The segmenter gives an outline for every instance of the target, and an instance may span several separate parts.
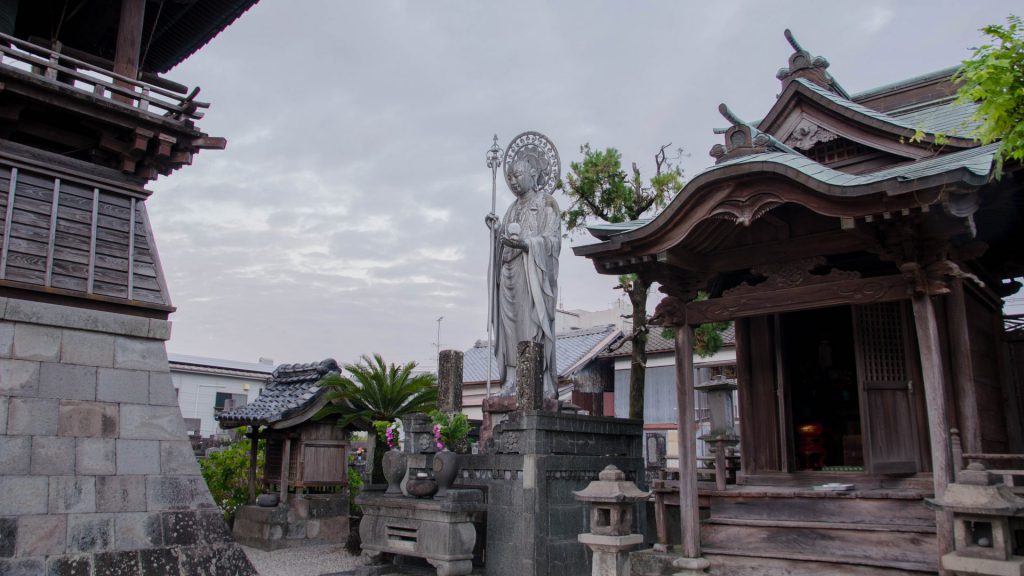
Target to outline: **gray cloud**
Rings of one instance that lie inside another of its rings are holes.
[[[559,145],[565,171],[583,143],[619,147],[625,160],[650,168],[656,147],[669,141],[691,153],[682,160],[689,176],[711,163],[705,152],[718,141],[710,129],[724,123],[715,110],[722,100],[748,120],[766,113],[779,89],[774,74],[790,54],[781,32],[789,26],[809,51],[829,57],[833,74],[848,90],[857,91],[951,65],[967,57],[982,25],[1003,20],[1015,3],[889,2],[821,7],[809,2],[745,2],[716,5],[661,1],[638,3],[581,0],[562,2],[286,2],[264,0],[168,77],[201,88],[213,107],[199,125],[208,133],[229,138],[228,150],[202,152],[192,166],[157,182],[149,208],[177,312],[171,351],[244,360],[270,355],[280,362],[312,361],[329,355],[347,363],[363,353],[380,352],[389,360],[433,363],[438,317],[443,316],[441,346],[465,349],[485,334],[487,245],[483,217],[490,208],[491,177],[483,156],[495,131],[503,146],[519,131],[542,130]],[[589,262],[571,256],[570,243],[588,241],[584,235],[562,243],[561,298],[567,308],[604,308],[617,298],[614,277],[598,276]],[[499,178],[498,213],[511,201]]]

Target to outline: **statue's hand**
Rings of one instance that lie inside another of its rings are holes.
[[[492,230],[496,229],[499,221],[498,217],[493,213],[488,213],[485,217],[485,224]]]
[[[518,236],[514,237],[506,236],[502,236],[501,240],[504,245],[513,248],[518,249],[524,252],[528,252],[528,245],[522,240]]]

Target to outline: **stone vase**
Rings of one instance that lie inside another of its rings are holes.
[[[446,449],[435,454],[433,460],[433,465],[434,477],[438,486],[438,490],[435,497],[444,497],[454,482],[458,471],[457,460],[459,455]]]
[[[383,472],[388,484],[385,494],[398,495],[402,494],[400,485],[406,474],[407,468],[407,454],[396,449],[392,449],[384,454],[382,463],[383,467]]]

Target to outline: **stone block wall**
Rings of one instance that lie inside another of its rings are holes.
[[[168,321],[55,304],[0,297],[0,574],[98,575],[103,574],[255,574],[240,548],[234,544],[202,478],[190,446],[169,373],[165,344],[171,333]]]
[[[460,455],[457,488],[484,488],[487,508],[486,533],[486,561],[488,576],[585,576],[591,574],[590,551],[576,539],[578,535],[590,531],[590,506],[576,500],[572,492],[584,489],[608,464],[615,464],[632,481],[643,481],[643,464],[641,453],[642,421],[561,414],[538,411],[513,412],[507,420],[495,427],[495,446],[498,453],[479,455]],[[646,517],[639,505],[635,511],[641,527]]]

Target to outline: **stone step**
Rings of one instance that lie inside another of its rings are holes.
[[[743,496],[727,497],[717,495],[710,499],[710,517],[714,519],[727,519],[808,522],[822,522],[852,524],[905,526],[916,526],[935,529],[935,512],[928,509],[922,498],[871,498],[852,495],[845,497],[776,496],[754,497]]]
[[[854,525],[836,522],[757,521],[713,518],[704,522],[701,527],[701,547],[707,554],[742,556],[843,564],[924,572],[937,571],[938,555],[937,540],[933,531],[910,526],[902,526],[892,530],[878,524]]]
[[[707,573],[711,576],[933,576],[937,573],[935,569],[920,570],[826,562],[803,559],[768,558],[759,556],[725,555],[705,553],[704,557],[712,563]]]

